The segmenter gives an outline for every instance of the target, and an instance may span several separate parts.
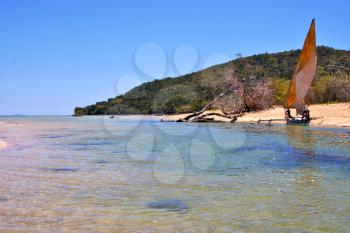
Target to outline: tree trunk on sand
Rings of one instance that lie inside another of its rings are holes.
[[[212,101],[202,108],[202,110],[193,113],[181,119],[177,120],[177,122],[234,122],[238,119],[236,115],[228,114],[226,112],[222,111],[222,115],[221,113],[212,112],[208,113],[204,113],[209,109],[209,107],[215,103],[222,97],[226,94],[222,93],[219,96],[215,97],[213,101]],[[218,116],[223,118],[226,120],[215,120],[215,118],[209,116]]]
[[[211,113],[205,113],[201,115],[194,117],[189,120],[191,122],[226,122],[228,121],[220,120],[215,120],[215,118],[209,116],[218,116],[224,118],[228,118],[229,120],[229,122],[234,122],[238,119],[236,118],[238,117],[224,114],[222,114],[214,112],[209,112]]]

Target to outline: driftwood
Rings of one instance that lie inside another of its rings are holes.
[[[205,106],[200,111],[192,113],[185,117],[181,119],[177,120],[177,122],[234,122],[236,121],[238,116],[242,113],[236,113],[234,114],[230,113],[226,113],[226,112],[222,110],[222,114],[217,112],[213,112],[205,113],[209,108],[209,107],[215,103],[222,97],[226,94],[223,93],[218,96],[212,101]],[[217,116],[227,119],[225,120],[215,120],[215,118],[210,116]]]
[[[190,121],[193,122],[206,122],[215,121],[215,119],[209,116],[217,116],[225,118],[229,118],[231,123],[237,120],[237,117],[225,114],[226,115],[214,112],[209,112],[211,113],[207,113],[191,118]],[[218,121],[217,119],[216,121]],[[224,122],[226,122],[225,120]]]
[[[215,119],[213,118],[207,117],[209,118],[195,118],[197,119],[190,122],[204,122],[202,123],[209,122],[215,122]]]
[[[192,118],[197,116],[205,112],[209,107],[215,103],[223,96],[224,96],[224,93],[221,93],[221,94],[214,99],[214,100],[209,103],[198,112],[195,112],[189,115],[182,119],[179,119],[183,121],[188,121]]]

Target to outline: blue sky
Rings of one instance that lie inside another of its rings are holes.
[[[284,51],[301,47],[312,18],[316,17],[317,43],[341,49],[350,50],[350,5],[349,1],[311,1],[268,1],[192,0],[157,1],[153,0],[143,1],[130,0],[126,1],[52,0],[0,0],[0,115],[13,114],[47,115],[56,114],[71,114],[75,106],[83,106],[113,97],[139,83],[166,76],[172,76],[201,69],[210,65],[235,58],[235,54],[240,53],[244,56],[266,52]]]

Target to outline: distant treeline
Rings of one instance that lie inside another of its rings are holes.
[[[134,88],[125,94],[88,106],[75,108],[75,115],[125,114],[163,114],[193,112],[199,110],[222,92],[232,93],[232,79],[244,91],[245,97],[249,97],[249,103],[242,107],[247,111],[262,109],[274,104],[279,105],[283,103],[299,55],[300,49],[272,54],[268,53],[241,58],[196,72],[175,78],[166,78],[145,83]],[[317,49],[318,63],[316,76],[306,99],[307,103],[343,102],[350,101],[350,51],[338,50],[320,45]],[[236,101],[237,94],[227,96],[226,100],[219,103],[220,107],[230,110],[236,110]],[[259,101],[259,95],[264,95],[264,103],[254,103],[254,98]],[[230,73],[229,78],[230,85],[228,85],[227,73]]]

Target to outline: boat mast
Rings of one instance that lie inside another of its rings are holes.
[[[315,19],[313,19],[309,30],[305,40],[304,45],[298,60],[293,76],[292,80],[289,87],[288,92],[284,106],[286,108],[296,108],[298,114],[302,114],[305,107],[304,99],[308,91],[316,72],[317,57],[316,52],[316,46],[315,23]]]

